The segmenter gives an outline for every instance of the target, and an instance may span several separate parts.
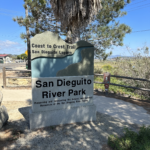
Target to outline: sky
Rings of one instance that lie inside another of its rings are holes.
[[[123,9],[127,11],[127,15],[117,19],[121,22],[119,23],[124,23],[132,28],[132,33],[126,35],[124,39],[124,46],[120,47],[113,47],[112,51],[114,56],[115,55],[130,56],[132,55],[132,51],[136,52],[137,48],[141,48],[144,46],[148,46],[150,49],[150,0],[132,0],[130,4]],[[24,0],[1,0],[0,5],[0,54],[16,54],[18,55],[24,53],[27,49],[26,43],[20,37],[20,33],[24,33],[26,32],[25,27],[20,27],[17,23],[12,20],[13,17],[20,16],[25,16],[25,10],[23,6],[24,2]],[[130,51],[130,54],[128,51],[126,47],[129,47]],[[105,51],[109,53],[110,50]]]

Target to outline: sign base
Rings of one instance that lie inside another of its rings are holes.
[[[66,124],[78,122],[96,121],[96,107],[93,103],[92,105],[82,106],[72,107],[65,109],[61,109],[37,112],[32,112],[32,110],[29,111],[30,131],[31,130],[33,130],[39,128],[50,126]]]

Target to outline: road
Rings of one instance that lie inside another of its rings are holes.
[[[23,63],[10,63],[0,64],[0,72],[2,72],[2,68],[4,67],[8,69],[11,69],[22,66],[25,66],[25,62],[21,62]]]

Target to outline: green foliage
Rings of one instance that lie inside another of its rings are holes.
[[[17,59],[27,59],[29,57],[24,53],[22,54],[17,56]]]
[[[133,93],[134,91],[134,90],[130,88],[126,88],[117,86],[110,85],[109,87],[109,91],[114,92],[116,94],[124,94],[136,97],[138,96]],[[122,85],[130,86],[126,84],[126,83],[119,79],[112,77],[111,76],[111,81],[109,82]],[[105,91],[105,89],[104,84],[98,84],[94,83],[94,89],[102,89],[100,90]],[[103,82],[103,76],[96,76],[98,77],[94,77],[94,81]]]
[[[114,74],[115,65],[114,62],[110,61],[112,62],[107,61],[106,62],[102,62],[96,63],[94,65],[94,73],[96,73],[103,74],[104,72],[108,72],[112,74]],[[139,97],[139,95],[134,93],[135,90],[130,88],[126,88],[117,86],[110,85],[109,87],[109,91],[114,92],[116,94],[123,94],[128,95],[134,97]],[[110,82],[113,83],[127,86],[131,86],[132,85],[128,84],[125,82],[120,78],[111,77],[111,78]],[[94,89],[102,89],[100,90],[105,91],[104,84],[96,84],[95,82],[94,87]],[[94,79],[94,81],[103,82],[103,76],[95,76]],[[111,66],[110,64],[111,62]]]
[[[117,45],[122,46],[123,44],[123,39],[127,33],[130,33],[131,31],[130,27],[124,24],[119,24],[119,22],[114,21],[119,17],[126,15],[126,12],[122,11],[125,6],[129,3],[129,1],[123,0],[102,0],[102,9],[101,9],[96,17],[96,20],[89,25],[88,27],[84,27],[81,29],[76,29],[76,31],[79,30],[81,40],[85,40],[92,43],[95,46],[96,50],[94,51],[95,57],[100,58],[98,59],[106,60],[108,56],[112,55],[112,51],[108,53],[104,52],[108,49],[112,48],[112,46]],[[61,35],[66,36],[69,29],[69,27],[66,29],[62,31],[61,24],[60,22],[57,22],[50,5],[49,6],[49,1],[45,0],[25,0],[24,7],[28,9],[29,14],[28,17],[23,18],[22,16],[13,18],[13,20],[19,24],[21,26],[28,27],[30,31],[29,33],[29,37],[31,37],[35,35],[36,34],[41,33],[45,31],[51,31],[57,33],[61,36]],[[26,33],[21,33],[20,37],[25,40],[25,43],[28,37]],[[73,33],[72,37],[77,35],[77,33]]]
[[[17,59],[21,59],[21,56],[19,55],[18,54]]]
[[[22,16],[13,18],[13,21],[17,22],[20,26],[28,27],[30,31],[29,34],[30,37],[34,36],[36,34],[41,33],[45,31],[59,32],[60,36],[61,34],[62,32],[60,30],[60,25],[61,24],[57,23],[50,5],[49,4],[48,5],[46,0],[23,0],[25,1],[24,6],[24,8],[27,8],[28,12],[28,17],[23,18]],[[27,34],[25,33],[21,33],[20,37],[22,38],[20,39],[27,39]]]
[[[99,20],[98,20],[101,25],[104,26],[107,24],[109,24],[112,20],[112,23],[113,21],[114,23],[116,18],[121,17],[127,14],[126,13],[125,11],[120,11],[124,9],[124,8],[129,2],[125,0],[116,0],[118,1],[112,0],[102,0],[101,5],[102,3],[102,10],[99,12],[98,17]]]
[[[119,58],[116,59],[116,63],[115,65],[114,72],[113,74],[117,75],[117,74],[121,76],[127,76],[135,78],[140,78],[149,80],[150,78],[150,65],[149,52],[149,48],[146,46],[145,46],[141,48],[136,49],[138,50],[132,54],[133,56],[134,57],[127,60],[122,60]],[[135,80],[123,79],[122,81],[129,85],[134,87],[150,89],[150,82]],[[143,99],[145,97],[149,98],[150,96],[150,92],[146,91],[139,90],[135,90],[134,93],[141,96],[140,98]],[[142,96],[143,94],[144,96],[144,97]]]
[[[129,128],[124,128],[125,133],[123,137],[119,138],[117,136],[111,135],[108,137],[108,145],[114,149],[117,150],[150,150],[150,125],[149,127],[145,127],[144,124],[142,128],[141,126],[139,133],[137,133],[128,129]]]
[[[89,42],[93,43],[96,49],[94,53],[97,58],[104,60],[106,60],[108,56],[109,56],[113,53],[112,52],[106,53],[106,49],[110,49],[113,45],[117,45],[122,46],[123,44],[123,39],[127,33],[130,33],[131,31],[130,27],[124,24],[119,24],[119,22],[114,21],[119,17],[126,15],[126,12],[121,11],[129,2],[130,1],[121,0],[115,1],[117,0],[102,0],[102,8],[99,12],[97,16],[95,21],[91,23],[88,27],[84,27],[79,29],[76,29],[76,31],[79,30],[81,40],[85,40]],[[66,36],[69,29],[69,27],[66,29],[62,31],[61,24],[60,22],[57,22],[55,17],[51,8],[51,6],[47,0],[25,0],[24,7],[28,9],[29,14],[28,17],[23,18],[22,16],[13,18],[13,20],[19,24],[21,26],[28,27],[30,31],[29,34],[30,38],[36,34],[41,33],[45,31],[51,31],[57,33],[61,36],[61,35]],[[27,39],[28,37],[26,33],[21,33],[20,37],[23,39]],[[77,35],[77,33],[73,33],[72,37]]]
[[[29,57],[24,53],[22,54],[21,55],[21,59],[27,59]]]
[[[94,66],[94,72],[100,74],[102,73],[102,69],[100,68],[95,68]]]
[[[108,72],[112,70],[112,66],[110,65],[103,65],[102,68],[104,71],[108,71]]]
[[[125,76],[129,77],[147,79],[149,80],[150,78],[150,65],[149,52],[149,48],[146,46],[144,46],[144,47],[137,50],[137,53],[134,53],[133,58],[127,58],[125,59],[117,57],[115,61],[111,61],[97,62],[94,64],[94,73],[98,73],[97,71],[101,72],[99,73],[101,74],[105,72],[108,72],[112,74],[112,75]],[[116,86],[110,85],[109,87],[109,91],[118,94],[128,95],[130,97],[140,98],[142,100],[150,100],[150,92],[147,91],[137,90],[131,88],[127,88]],[[128,79],[111,77],[111,81],[109,82],[122,85],[135,87],[142,88],[150,89],[150,82],[136,80],[132,80]],[[102,84],[94,84],[94,89],[100,89],[104,90],[104,85]],[[103,82],[103,77],[95,77],[95,81]]]
[[[94,44],[95,48],[96,48],[95,53],[95,57],[100,58],[98,59],[106,60],[108,56],[109,56],[113,53],[112,52],[108,53],[105,53],[106,49],[112,49],[112,46],[123,46],[123,38],[124,38],[126,34],[131,32],[131,28],[125,24],[119,24],[119,21],[116,21],[116,19],[125,15],[126,15],[126,12],[122,11],[125,6],[129,3],[129,1],[121,0],[115,1],[117,0],[102,0],[102,8],[97,15],[96,20],[89,25],[83,34],[82,40],[83,39],[84,39]]]

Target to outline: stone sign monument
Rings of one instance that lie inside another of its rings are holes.
[[[30,121],[30,128],[31,130],[42,127],[79,122],[92,121],[96,120],[96,107],[93,103],[93,83],[94,75],[93,77],[94,53],[94,49],[93,45],[85,41],[80,41],[73,44],[69,44],[62,40],[57,34],[48,31],[41,34],[35,35],[30,41],[31,56],[32,80],[32,108],[29,113]]]

